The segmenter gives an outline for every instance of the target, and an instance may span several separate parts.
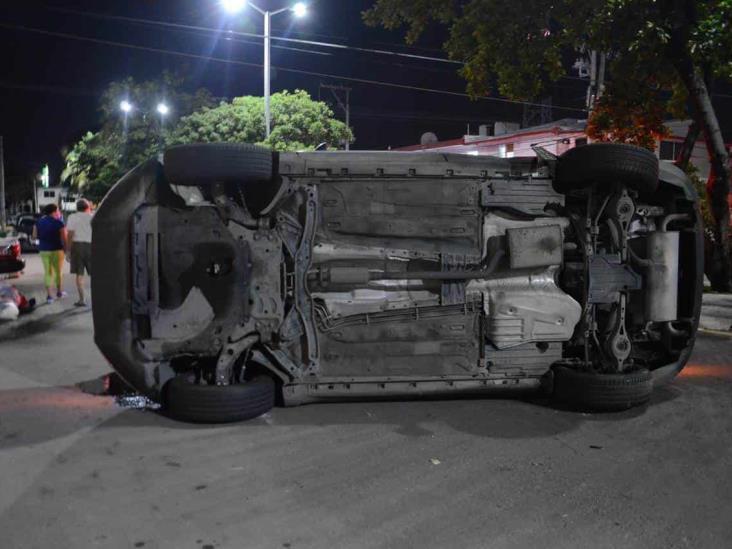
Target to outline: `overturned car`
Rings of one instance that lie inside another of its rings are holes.
[[[286,405],[340,399],[542,390],[575,407],[603,410],[623,409],[647,402],[654,386],[674,378],[691,354],[700,310],[702,282],[702,234],[696,196],[685,174],[671,165],[661,165],[651,152],[626,145],[595,144],[573,149],[558,158],[537,147],[537,158],[498,158],[426,153],[338,152],[280,153],[241,143],[174,146],[165,152],[163,162],[149,161],[129,173],[110,192],[94,216],[93,279],[95,340],[101,351],[130,385],[166,406],[173,416],[188,421],[221,422],[253,418],[269,410],[278,398]]]

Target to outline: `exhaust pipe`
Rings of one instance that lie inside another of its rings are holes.
[[[647,242],[647,275],[646,310],[647,320],[655,322],[666,322],[678,320],[678,296],[679,262],[680,253],[679,249],[680,233],[666,230],[669,223],[688,218],[687,214],[673,214],[664,218],[659,225],[659,230],[648,235]]]

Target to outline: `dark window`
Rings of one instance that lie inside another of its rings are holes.
[[[676,159],[680,150],[682,146],[682,142],[668,141],[661,141],[660,143],[659,158],[662,160],[668,160],[672,161]]]
[[[587,145],[588,140],[586,139],[588,138],[579,138],[575,139],[575,147],[579,147]]]

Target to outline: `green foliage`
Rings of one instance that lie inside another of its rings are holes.
[[[705,238],[710,242],[714,243],[715,239],[715,233],[714,228],[715,222],[711,211],[708,192],[706,186],[706,182],[700,178],[696,167],[689,163],[684,170],[689,177],[699,197],[699,206],[701,211],[704,228]]]
[[[587,134],[592,140],[626,143],[646,148],[652,151],[656,148],[656,141],[668,135],[668,130],[664,124],[666,118],[667,110],[658,90],[651,87],[643,80],[626,82],[624,86],[611,86],[597,102],[587,127]]]
[[[120,156],[117,145],[109,142],[111,136],[107,134],[87,132],[73,147],[65,156],[66,165],[61,175],[61,180],[69,182],[71,187],[85,194],[95,201],[102,197],[96,195],[114,181],[121,170],[120,163]]]
[[[373,25],[380,24],[392,30],[406,24],[408,41],[415,42],[433,20],[449,26],[450,36],[444,47],[451,59],[465,62],[460,74],[467,80],[469,93],[475,96],[487,95],[495,87],[503,95],[516,99],[530,99],[538,96],[548,83],[556,80],[563,75],[562,50],[569,46],[574,47],[576,39],[574,33],[559,29],[561,22],[583,17],[590,11],[587,5],[594,2],[554,2],[550,0],[527,0],[518,5],[511,0],[471,0],[464,2],[445,0],[378,0],[373,8],[364,13],[366,23]]]
[[[161,80],[137,83],[131,78],[111,83],[103,95],[100,106],[103,122],[99,131],[86,133],[65,155],[66,166],[62,174],[62,180],[94,201],[100,200],[117,180],[136,165],[155,156],[167,145],[202,142],[229,142],[258,143],[280,151],[313,149],[322,142],[337,145],[353,138],[351,131],[346,125],[335,119],[332,111],[325,103],[314,101],[303,91],[277,93],[271,96],[272,130],[270,137],[266,139],[263,98],[250,96],[236,98],[231,102],[221,102],[216,106],[210,93],[204,90],[189,94],[179,90],[184,82],[166,73]],[[162,120],[155,109],[162,100],[172,108],[170,114]],[[136,107],[127,117],[120,112],[119,105],[124,98]]]
[[[712,75],[732,78],[732,0],[698,0],[681,3],[687,10],[681,13],[675,8],[680,2],[639,0],[527,0],[518,4],[511,0],[379,0],[363,15],[366,23],[394,29],[406,26],[406,40],[414,43],[433,21],[449,27],[450,37],[444,46],[450,58],[466,63],[460,71],[467,81],[468,92],[477,97],[495,90],[512,99],[527,100],[542,96],[549,84],[566,75],[570,55],[577,51],[595,49],[609,54],[609,73],[612,77],[608,90],[627,110],[630,91],[637,93],[633,110],[640,112],[644,106],[657,110],[659,104],[677,116],[687,97],[674,67],[680,51],[689,53],[695,63],[710,70]],[[668,92],[673,92],[673,102],[667,103]]]
[[[318,144],[325,142],[334,145],[353,140],[353,136],[349,128],[343,123],[335,119],[332,110],[324,103],[312,100],[307,92],[300,90],[292,92],[285,91],[271,95],[272,130],[270,137],[266,138],[264,107],[263,97],[246,96],[234,98],[232,102],[221,102],[216,108],[204,108],[182,119],[170,138],[168,143],[173,144],[203,142],[230,142],[253,143],[264,145],[278,151],[314,149]]]
[[[28,174],[24,175],[7,175],[5,183],[5,193],[6,203],[9,207],[17,203],[33,199],[33,176]]]
[[[719,1],[698,2],[698,23],[690,32],[690,46],[692,53],[697,61],[710,67],[713,76],[724,78],[728,80],[732,80],[732,31],[732,0],[717,0]]]
[[[61,179],[93,200],[99,200],[122,175],[141,162],[152,157],[161,150],[170,133],[180,118],[198,109],[212,105],[215,101],[207,90],[199,90],[192,94],[181,90],[184,81],[180,78],[165,72],[159,80],[138,82],[131,78],[111,83],[102,95],[100,107],[103,122],[98,132],[88,132],[65,155],[66,165]],[[164,102],[172,108],[166,118],[161,118],[155,109],[160,102]],[[134,106],[134,110],[126,116],[120,111],[119,105],[124,98]]]

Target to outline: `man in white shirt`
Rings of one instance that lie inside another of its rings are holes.
[[[76,282],[79,298],[74,306],[81,307],[86,306],[84,287],[84,272],[91,276],[91,251],[92,231],[91,224],[92,216],[89,203],[81,198],[77,203],[77,212],[69,216],[67,224],[67,231],[68,249],[70,253],[70,272],[76,275]]]

